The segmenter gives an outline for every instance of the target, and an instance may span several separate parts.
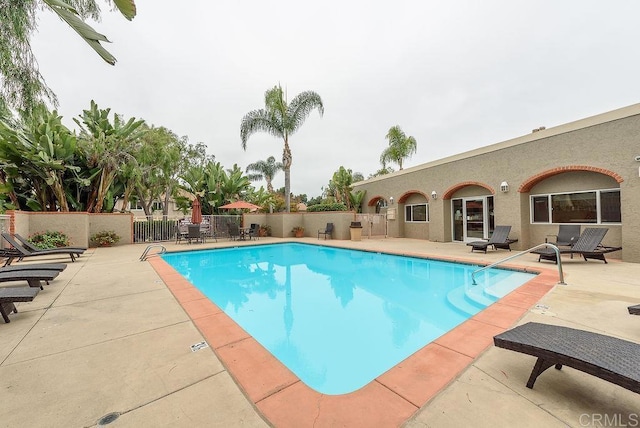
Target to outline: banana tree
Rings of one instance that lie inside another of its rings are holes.
[[[91,181],[89,194],[87,202],[87,212],[102,212],[105,198],[120,168],[126,163],[130,162],[144,132],[140,128],[144,121],[131,118],[126,121],[119,115],[115,114],[112,122],[109,117],[111,109],[100,109],[92,99],[90,110],[83,110],[83,114],[73,120],[80,126],[79,146],[89,168],[96,168],[98,172]]]

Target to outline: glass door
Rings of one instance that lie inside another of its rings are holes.
[[[465,217],[466,221],[465,230],[465,240],[479,240],[485,238],[484,227],[484,198],[480,199],[465,199]]]
[[[483,197],[476,197],[453,199],[452,204],[453,229],[452,233],[454,241],[462,241],[466,242],[475,241],[488,238],[493,229],[493,196],[485,196]]]

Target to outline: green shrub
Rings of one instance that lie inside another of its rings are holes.
[[[47,231],[45,232],[40,232],[32,235],[27,239],[37,247],[43,249],[50,249],[60,247],[64,247],[69,245],[69,239],[64,233],[57,231]]]
[[[347,206],[343,203],[323,203],[319,204],[311,205],[307,207],[307,212],[316,212],[337,211],[347,211]]]
[[[96,233],[90,237],[91,241],[94,245],[101,246],[108,246],[112,245],[116,243],[120,240],[120,236],[113,231],[101,231]]]

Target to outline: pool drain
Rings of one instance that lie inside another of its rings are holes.
[[[98,426],[102,426],[107,425],[115,421],[120,415],[121,414],[117,412],[113,412],[104,416],[98,420],[97,424]]]

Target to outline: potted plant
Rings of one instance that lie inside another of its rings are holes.
[[[103,247],[107,247],[112,245],[116,243],[120,240],[120,236],[113,231],[100,231],[91,236],[91,241],[97,246]]]
[[[259,229],[259,236],[262,237],[271,236],[271,227],[272,226],[264,224],[266,225],[261,225]]]
[[[292,231],[295,237],[300,238],[304,236],[304,227],[300,226],[297,226],[293,227]]]

